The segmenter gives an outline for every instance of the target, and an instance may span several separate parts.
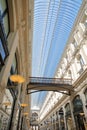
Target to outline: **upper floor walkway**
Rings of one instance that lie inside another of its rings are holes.
[[[61,92],[66,94],[70,94],[68,95],[72,94],[70,93],[74,91],[72,84],[72,80],[71,79],[61,78],[52,78],[38,77],[30,77],[29,79],[29,83],[27,85],[27,94],[30,94],[30,91],[28,90],[38,90],[33,92],[42,91],[54,91]]]

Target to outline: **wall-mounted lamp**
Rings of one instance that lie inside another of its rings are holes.
[[[29,113],[26,112],[22,114],[25,116],[28,116]]]
[[[70,117],[67,119],[71,121],[73,119]]]
[[[82,115],[80,116],[84,116],[84,113],[82,112],[78,114]]]
[[[18,84],[19,82],[20,84],[25,82],[25,80],[22,76],[18,75],[12,75],[9,77],[11,81]],[[14,111],[16,106],[15,103],[16,105],[16,100],[18,93],[15,95],[16,97],[14,100],[11,114],[11,119],[9,124],[8,129],[12,129],[12,123],[13,125],[12,121],[14,117]],[[21,112],[22,111],[18,112],[21,113]],[[14,86],[15,86],[15,85],[14,84]],[[13,87],[12,86],[12,88],[13,88]],[[19,92],[19,91],[18,90],[18,92]],[[18,125],[18,127],[19,127],[19,126]]]
[[[11,103],[9,102],[4,102],[3,104],[5,107],[5,111],[9,105],[10,107],[11,105]]]
[[[23,77],[19,75],[11,75],[10,78],[11,81],[17,83],[24,83],[25,81],[24,77]]]
[[[28,104],[25,104],[24,103],[20,104],[21,108],[22,106],[23,108],[28,106]]]
[[[59,121],[64,122],[64,120],[62,119]]]
[[[3,105],[7,106],[11,106],[11,103],[9,102],[4,102]]]

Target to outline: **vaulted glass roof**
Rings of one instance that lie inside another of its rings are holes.
[[[33,42],[32,61],[32,76],[36,77],[40,76],[41,77],[53,77],[55,72],[61,56],[68,39],[74,23],[79,10],[82,3],[82,0],[34,0],[34,14],[33,33]],[[43,92],[42,96],[40,92],[37,100],[41,99],[40,98],[40,94],[43,98],[44,97],[44,93]],[[41,104],[40,101],[39,103]]]

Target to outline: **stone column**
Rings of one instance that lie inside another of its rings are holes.
[[[61,130],[60,120],[60,116],[58,112],[58,117],[59,125],[59,129]]]
[[[64,120],[65,130],[67,130],[66,120],[65,113],[65,109],[63,105],[64,118]]]

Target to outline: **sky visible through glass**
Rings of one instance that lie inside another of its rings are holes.
[[[62,54],[65,46],[69,37],[70,33],[72,28],[78,12],[82,2],[82,0],[34,0],[34,14],[33,33],[33,37],[32,62],[32,77],[49,77],[49,78],[54,76],[55,72]],[[42,92],[38,94],[38,93],[33,94],[32,99],[32,104],[37,105],[37,104],[41,105],[43,101],[45,96],[46,96],[46,92]],[[36,100],[36,104],[35,103]]]

